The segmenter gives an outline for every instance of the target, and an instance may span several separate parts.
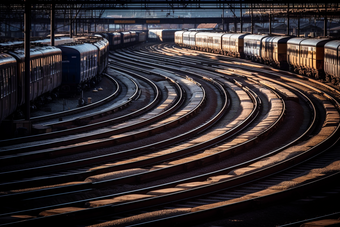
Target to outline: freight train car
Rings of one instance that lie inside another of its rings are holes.
[[[17,66],[17,62],[14,57],[10,55],[5,53],[1,53],[0,56],[0,98],[1,96],[0,103],[0,122],[16,110],[17,106],[17,95],[18,97],[17,88],[18,81]]]
[[[333,83],[334,84],[339,84],[340,80],[340,40],[332,40],[334,41],[327,42],[324,47],[324,69],[326,80]]]
[[[175,34],[175,43],[180,46],[205,51],[219,53],[230,56],[244,58],[263,63],[279,68],[284,69],[314,78],[322,79],[325,77],[327,81],[331,81],[334,84],[340,84],[340,63],[339,52],[340,40],[331,40],[327,38],[297,38],[286,36],[256,35],[248,34],[223,33],[209,32],[199,32],[195,33],[195,47],[191,46],[194,42],[190,43],[190,31],[177,31]],[[220,35],[222,40],[220,50]]]
[[[77,90],[78,92],[82,89],[84,89],[90,85],[97,74],[97,61],[98,56],[97,49],[94,45],[86,43],[74,43],[70,44],[58,46],[62,51],[62,86],[63,92],[69,92],[72,90]]]
[[[262,40],[262,48],[261,57],[264,63],[268,65],[270,65],[274,67],[288,70],[287,55],[287,41],[292,37],[286,36],[269,36],[263,39]]]
[[[51,92],[56,88],[60,86],[62,81],[61,78],[61,59],[61,50],[58,48],[50,46],[31,48],[30,53],[30,101],[34,103],[39,96],[40,99],[42,95]],[[16,49],[8,52],[11,55],[16,59],[17,63],[17,71],[18,81],[17,85],[18,93],[18,100],[17,104],[20,105],[24,104],[25,100],[25,58],[24,49]]]

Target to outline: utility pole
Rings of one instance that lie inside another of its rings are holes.
[[[31,20],[31,5],[28,0],[26,0],[25,3],[24,24],[24,44],[25,64],[25,114],[25,119],[26,121],[30,121],[30,40]]]
[[[244,32],[243,31],[243,27],[242,14],[242,3],[240,3],[240,33]]]
[[[55,44],[55,30],[54,32],[55,26],[55,5],[53,2],[51,5],[50,23],[50,32],[51,46],[54,46]]]

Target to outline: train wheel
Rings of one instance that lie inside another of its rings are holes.
[[[294,72],[294,67],[290,65],[289,66],[289,70],[290,72]]]
[[[338,85],[339,84],[339,80],[336,78],[332,77],[331,79],[331,83],[335,85]]]

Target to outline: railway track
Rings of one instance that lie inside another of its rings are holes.
[[[181,67],[171,66],[171,58],[164,59],[164,64],[159,63],[148,64],[137,56],[156,57],[141,49],[115,54],[122,60],[116,70],[121,70],[126,63],[137,70],[149,72],[149,77],[161,76],[175,80],[181,80],[203,86],[211,99],[207,100],[196,115],[185,118],[178,123],[183,125],[181,143],[174,142],[175,135],[166,126],[155,134],[165,132],[172,135],[171,140],[164,140],[162,147],[144,140],[145,148],[138,146],[131,153],[138,151],[136,155],[121,158],[119,152],[111,157],[111,162],[84,168],[84,172],[92,172],[88,176],[92,181],[79,183],[72,186],[52,187],[22,190],[28,183],[3,182],[2,190],[12,190],[0,197],[4,201],[15,201],[21,205],[3,209],[0,219],[7,226],[59,224],[67,222],[79,225],[148,225],[172,225],[179,222],[184,223],[229,212],[233,210],[241,210],[250,205],[263,205],[270,201],[289,197],[293,194],[300,195],[315,180],[314,189],[318,187],[316,181],[329,183],[329,179],[337,179],[336,164],[332,163],[339,158],[332,148],[339,137],[339,103],[328,93],[302,83],[297,84],[280,75],[281,82],[265,75],[266,71],[245,73],[241,70],[212,67],[209,62],[198,70],[191,66],[200,64],[193,60],[186,66],[183,60]],[[209,127],[202,123],[197,128],[197,122],[202,112],[207,112],[211,104],[217,106],[211,112]],[[187,97],[186,104],[190,103],[198,90],[186,88]],[[103,188],[114,188],[113,192],[102,195],[86,195],[86,193],[104,192]],[[85,194],[79,199],[69,199],[80,193]],[[294,133],[282,136],[276,134],[287,133],[288,128]],[[23,172],[7,176],[17,178]],[[296,125],[289,127],[289,122],[296,122]],[[65,177],[62,182],[69,184]],[[181,60],[174,59],[173,64]],[[43,186],[47,182],[36,184]],[[134,60],[129,54],[135,55]],[[57,177],[50,182],[56,182]],[[180,133],[179,126],[176,132]],[[79,179],[87,179],[83,176]]]

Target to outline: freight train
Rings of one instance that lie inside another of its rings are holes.
[[[243,33],[225,33],[190,31],[177,31],[175,34],[175,43],[180,46],[197,50],[220,54],[235,57],[248,59],[252,61],[266,64],[278,68],[286,70],[318,79],[324,79],[329,82],[339,85],[340,73],[340,40],[333,40],[329,38],[304,38],[285,36],[258,35]]]
[[[59,37],[55,38],[55,46],[50,46],[50,39],[31,41],[30,58],[30,104],[32,108],[44,103],[47,98],[55,96],[60,92],[67,93],[82,90],[93,85],[100,80],[100,76],[107,67],[109,50],[113,50],[119,48],[146,41],[146,32],[122,32],[120,33],[107,33],[90,37],[78,37],[74,38],[66,37]],[[0,43],[0,123],[6,118],[15,112],[22,118],[22,111],[19,110],[25,104],[25,58],[23,46],[23,41]],[[107,39],[104,37],[114,37],[119,37],[119,42],[113,39]]]
[[[138,43],[142,43],[146,41],[147,36],[146,32],[142,31],[128,31],[124,32],[120,32],[104,33],[98,33],[98,35],[100,35],[105,38],[109,41],[109,49],[112,50],[122,48],[133,45]]]
[[[174,33],[177,31],[179,31],[179,29],[150,29],[148,33],[148,36],[149,40],[155,41],[168,42],[173,42],[174,40]]]

